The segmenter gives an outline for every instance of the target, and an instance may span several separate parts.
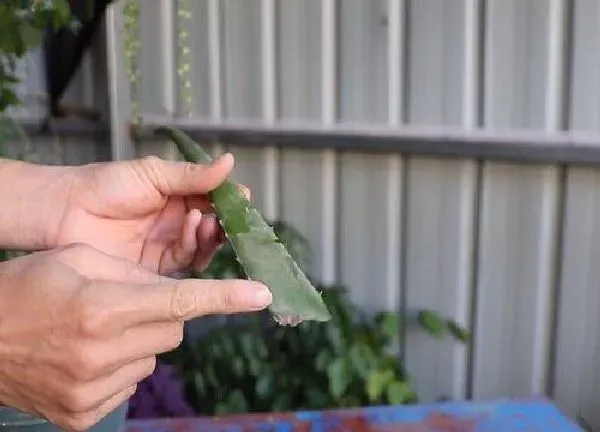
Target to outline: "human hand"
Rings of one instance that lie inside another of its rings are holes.
[[[137,383],[153,372],[156,360],[155,355],[175,348],[183,339],[183,321],[203,315],[240,313],[264,309],[271,301],[270,293],[259,283],[240,280],[175,280],[158,275],[135,263],[110,256],[85,245],[72,245],[59,249],[35,253],[0,263],[0,398],[0,404],[43,417],[65,430],[86,430],[134,394]]]
[[[231,154],[225,154],[208,166],[183,162],[168,161],[153,157],[129,161],[91,164],[76,168],[72,174],[71,187],[60,222],[56,227],[51,243],[58,246],[73,243],[86,243],[108,254],[133,260],[158,273],[166,275],[178,270],[187,269],[203,270],[209,263],[217,249],[225,240],[221,227],[213,213],[212,206],[206,194],[223,182],[231,172],[234,161]],[[249,190],[240,187],[249,197]]]

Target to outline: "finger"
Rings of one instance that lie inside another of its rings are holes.
[[[92,357],[93,364],[89,364],[90,355],[84,354],[84,361],[87,361],[87,366],[75,365],[78,370],[86,369],[85,374],[93,377],[97,377],[111,373],[126,364],[134,361],[153,356],[169,351],[178,347],[183,340],[184,331],[182,321],[174,322],[153,322],[127,328],[117,335],[93,334],[85,334],[83,339],[78,342],[74,352],[64,351],[64,361],[73,363],[73,358],[79,353],[98,353]]]
[[[91,411],[75,414],[67,412],[57,421],[50,421],[68,430],[81,431],[88,430],[122,405],[134,395],[137,389],[137,385],[133,385],[114,395],[109,399],[95,409]]]
[[[122,366],[113,372],[81,384],[69,387],[61,398],[61,404],[63,409],[68,412],[75,413],[83,413],[97,409],[103,405],[117,394],[119,394],[132,386],[136,385],[145,378],[152,374],[156,367],[157,358],[153,356],[130,362]]]
[[[200,195],[189,195],[184,198],[185,207],[188,212],[193,209],[197,209],[203,214],[210,213],[214,213],[214,210],[212,202],[209,196],[205,194]]]
[[[113,296],[119,299],[119,303],[113,305],[115,310],[105,314],[108,319],[118,321],[124,325],[134,326],[150,322],[169,321],[181,321],[207,315],[231,314],[249,312],[260,310],[268,306],[272,300],[271,292],[264,285],[257,282],[236,279],[230,280],[186,279],[147,285],[135,285],[129,286],[110,284],[100,287],[99,292],[103,292],[105,296]]]
[[[208,265],[221,245],[224,243],[225,239],[224,231],[214,215],[205,215],[197,230],[197,240],[198,248],[194,259],[193,268],[198,271],[203,271]]]
[[[206,165],[186,162],[172,161],[163,160],[155,157],[143,159],[142,162],[145,173],[155,188],[165,196],[178,195],[192,195],[205,194],[213,190],[227,179],[233,169],[234,161],[233,157],[230,153],[226,153],[213,161],[210,165]]]
[[[201,225],[203,220],[203,216],[199,210],[193,209],[186,215],[182,228],[181,234],[179,240],[174,244],[166,249],[160,259],[159,270],[160,274],[169,274],[177,270],[188,268],[193,262],[199,246],[198,242],[197,233],[198,229]]]

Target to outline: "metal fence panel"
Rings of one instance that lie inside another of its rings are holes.
[[[600,422],[600,415],[597,408],[600,397],[600,339],[598,335],[600,328],[600,316],[597,309],[600,304],[600,291],[599,287],[600,273],[600,232],[598,222],[600,218],[600,170],[593,168],[571,168],[568,173],[566,190],[564,223],[562,227],[563,242],[560,285],[557,312],[557,326],[556,365],[554,379],[554,393],[561,406],[570,415],[582,414],[588,422],[596,427]]]
[[[551,103],[546,99],[551,95],[547,90],[549,74],[548,75],[549,6],[551,2],[547,0],[491,0],[488,4],[486,19],[485,52],[485,100],[484,111],[486,127],[503,128],[544,128],[546,104]]]
[[[400,234],[399,226],[402,184],[401,167],[394,163],[389,163],[390,155],[378,155],[365,159],[361,153],[345,153],[340,156],[340,186],[336,194],[339,200],[338,208],[339,240],[339,259],[340,263],[338,279],[348,287],[352,298],[368,312],[387,310],[396,311],[400,306],[400,270],[401,264],[399,252]]]
[[[465,2],[461,0],[453,0],[441,2],[434,0],[414,0],[409,2],[408,27],[408,49],[407,92],[408,98],[407,115],[409,123],[437,125],[460,125],[463,121],[463,108],[465,92],[463,88],[463,77],[467,53],[465,49]]]
[[[483,176],[477,285],[475,361],[474,372],[474,396],[487,397],[503,394],[509,396],[544,393],[546,389],[550,354],[551,307],[556,229],[558,181],[558,170],[552,166],[537,166],[519,167],[495,163],[485,163]]]
[[[407,309],[425,308],[438,311],[470,328],[473,285],[473,277],[478,209],[477,205],[479,168],[477,163],[469,160],[448,161],[431,158],[409,158],[408,163],[405,236],[404,251],[406,255],[405,284]],[[461,399],[468,395],[469,375],[467,369],[468,347],[449,341],[438,342],[421,331],[412,329],[407,335],[406,346],[406,364],[423,399],[431,401],[443,396]]]
[[[597,51],[596,41],[600,39],[600,3],[593,0],[579,0],[574,3],[572,30],[573,35],[571,48],[572,56],[572,69],[570,78],[571,94],[570,127],[574,129],[596,131],[600,130],[600,77],[600,56],[596,55]]]

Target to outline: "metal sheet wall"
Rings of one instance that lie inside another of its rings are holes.
[[[308,236],[316,250],[315,271],[325,282],[345,282],[356,300],[369,309],[429,307],[448,314],[475,330],[475,342],[470,349],[432,341],[415,331],[406,340],[407,363],[421,394],[429,401],[441,396],[481,398],[539,393],[551,394],[570,415],[580,412],[593,424],[600,424],[598,373],[600,338],[598,267],[594,264],[598,254],[600,209],[600,170],[593,168],[509,164],[493,161],[453,160],[386,154],[302,150],[276,147],[259,149],[231,148],[237,158],[236,179],[252,186],[255,200],[269,216],[291,221]],[[600,35],[600,4],[595,0],[373,0],[186,0],[141,1],[141,109],[146,117],[228,120],[298,121],[383,123],[395,127],[405,123],[492,129],[538,129],[551,133],[565,128],[598,132],[600,125],[600,57],[596,42]],[[189,66],[193,112],[185,112],[176,71]],[[192,18],[175,19],[187,7]],[[186,47],[177,46],[183,35],[189,38]],[[137,154],[156,152],[156,148],[144,147]]]

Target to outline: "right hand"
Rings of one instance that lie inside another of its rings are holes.
[[[123,403],[134,394],[138,382],[153,372],[157,354],[174,349],[183,341],[183,321],[204,315],[248,312],[263,309],[271,302],[270,294],[258,283],[240,280],[174,280],[151,273],[138,264],[109,256],[85,245],[72,245],[65,248],[41,252],[0,263],[0,403],[44,418],[66,430],[86,430]]]

